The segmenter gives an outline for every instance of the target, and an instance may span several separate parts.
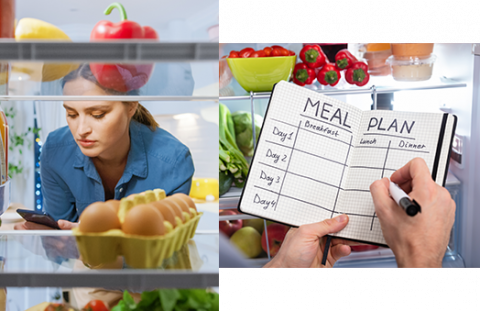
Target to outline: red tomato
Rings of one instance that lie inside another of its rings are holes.
[[[260,51],[256,51],[251,54],[250,55],[249,57],[251,58],[266,57],[266,55],[264,51],[262,50],[258,50]]]
[[[273,48],[272,56],[288,56],[289,54],[288,50],[285,49],[281,47],[277,47]]]
[[[68,309],[64,304],[58,303],[51,303],[43,310],[46,311],[68,311]]]
[[[295,52],[290,50],[288,50],[289,54],[289,56],[294,56],[295,54]]]
[[[246,48],[242,50],[239,53],[239,57],[242,58],[247,58],[249,57],[251,53],[255,52],[256,51],[252,48]]]
[[[265,56],[268,57],[270,57],[273,50],[274,49],[270,47],[266,47],[262,50],[265,52]]]
[[[271,53],[271,54],[272,57],[276,57],[281,56],[280,50],[278,48],[274,48]]]
[[[81,310],[84,311],[109,311],[107,307],[105,305],[103,301],[99,300],[92,300]]]
[[[231,58],[238,58],[239,56],[239,52],[237,51],[231,51],[228,57]]]
[[[278,48],[284,49],[282,48],[284,47],[277,45],[273,45],[272,47],[273,49]]]

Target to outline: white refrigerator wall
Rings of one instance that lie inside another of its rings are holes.
[[[471,133],[465,141],[464,153],[466,157],[465,167],[462,169],[457,169],[453,168],[458,177],[464,182],[464,189],[462,217],[462,232],[461,236],[462,254],[466,260],[467,267],[480,267],[480,245],[479,241],[480,235],[480,210],[478,206],[480,201],[480,195],[479,191],[480,181],[480,163],[478,163],[480,155],[480,111],[479,107],[480,103],[480,56],[476,54],[473,58],[473,71],[470,72],[473,74],[472,87],[472,98],[469,111],[466,106],[463,111],[470,114]]]
[[[478,243],[478,237],[480,237],[480,228],[474,224],[480,220],[480,213],[475,206],[476,186],[475,169],[475,164],[480,142],[478,127],[479,117],[474,115],[479,101],[474,99],[475,94],[474,90],[478,90],[479,80],[474,81],[474,71],[479,75],[480,67],[478,63],[474,69],[474,58],[472,52],[472,44],[436,44],[435,50],[438,55],[437,69],[445,76],[458,82],[463,82],[467,84],[466,88],[457,89],[449,95],[443,94],[439,102],[451,110],[449,112],[458,116],[456,133],[464,138],[463,145],[463,167],[458,166],[452,159],[450,163],[450,170],[462,183],[461,206],[457,206],[459,214],[456,220],[460,230],[460,244],[459,253],[464,259],[467,267],[480,267],[480,249]]]

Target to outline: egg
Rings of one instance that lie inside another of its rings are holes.
[[[134,207],[127,213],[123,224],[122,225],[122,229],[125,233],[135,235],[150,236],[154,236],[163,235],[167,232],[164,224],[164,218],[160,212],[154,207],[150,205],[145,204],[141,204]]]
[[[196,206],[194,202],[191,198],[191,197],[183,193],[175,193],[177,194],[173,194],[172,197],[178,197],[182,199],[187,205],[189,208],[193,208],[196,212],[197,210]]]
[[[182,198],[178,196],[173,195],[166,198],[168,199],[172,202],[176,204],[180,207],[182,211],[188,213],[186,214],[191,215],[189,208],[187,204]]]
[[[153,206],[161,213],[165,220],[172,224],[173,228],[177,226],[175,218],[176,214],[172,208],[169,204],[164,202],[164,200],[159,200],[161,201],[155,201],[149,204]]]
[[[116,212],[117,213],[118,213],[120,206],[120,200],[112,200],[114,199],[106,201],[105,200],[105,204],[110,205],[108,206],[113,207]]]
[[[160,201],[164,202],[163,203],[170,207],[171,207],[175,214],[175,216],[179,217],[182,223],[185,223],[185,218],[182,212],[182,209],[174,202],[173,202],[167,198]]]
[[[79,231],[84,232],[88,232],[92,233],[99,232],[104,232],[113,229],[120,229],[121,225],[118,217],[114,207],[104,202],[95,202],[90,205],[84,210],[80,216]]]

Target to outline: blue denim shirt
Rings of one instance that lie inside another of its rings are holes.
[[[105,201],[105,194],[102,181],[91,159],[83,154],[74,139],[68,127],[64,127],[50,133],[42,149],[40,162],[42,191],[44,202],[44,210],[56,220],[63,219],[74,222],[78,221],[79,216],[86,207],[95,201]],[[194,168],[192,159],[189,149],[164,129],[158,128],[153,132],[146,126],[132,120],[129,130],[131,139],[131,144],[126,166],[122,176],[115,188],[114,198],[118,200],[128,195],[158,188],[164,189],[167,195],[179,192],[189,194]]]

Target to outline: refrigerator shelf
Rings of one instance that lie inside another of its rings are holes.
[[[40,95],[34,96],[12,95],[0,95],[0,100],[7,101],[218,101],[218,96],[109,96],[59,96],[50,96]]]
[[[95,61],[104,62],[127,62],[132,63],[153,62],[218,61],[218,43],[213,42],[195,43],[167,43],[139,41],[135,40],[108,42],[85,42],[25,41],[17,42],[9,40],[1,40],[0,60],[15,61],[33,61],[56,62],[68,61],[89,62]]]
[[[404,83],[403,86],[396,86],[396,87],[385,85],[373,85],[369,88],[348,87],[344,89],[328,87],[330,88],[315,89],[315,91],[324,95],[328,95],[332,96],[339,95],[375,94],[399,92],[404,91],[415,91],[439,89],[458,88],[467,87],[466,83],[457,82],[453,80],[444,77],[439,80],[434,82],[428,81],[425,83]],[[269,99],[271,95],[271,92],[258,92],[260,93],[250,92],[250,94],[227,96],[220,96],[219,101],[245,100],[262,99]],[[401,83],[396,83],[397,85]]]
[[[162,272],[147,270],[141,272],[133,271],[119,272],[108,270],[97,270],[99,271],[75,274],[67,273],[57,273],[53,275],[49,273],[3,273],[0,282],[0,287],[97,287],[99,288],[137,291],[152,290],[159,288],[196,288],[219,287],[219,276],[218,272],[214,273],[202,272],[204,273],[189,273],[180,271]]]
[[[79,258],[79,252],[74,237],[68,235],[69,231],[61,232],[66,234],[60,234],[54,230],[44,231],[41,237],[34,232],[25,231],[20,234],[9,232],[0,232],[0,267],[3,265],[3,271],[0,269],[0,287],[101,287],[111,289],[138,291],[149,290],[157,288],[202,288],[219,286],[218,232],[202,230],[181,249],[171,257],[164,260],[161,266],[155,269],[135,269],[128,267],[121,258],[115,263],[108,263],[97,269],[88,269]]]

